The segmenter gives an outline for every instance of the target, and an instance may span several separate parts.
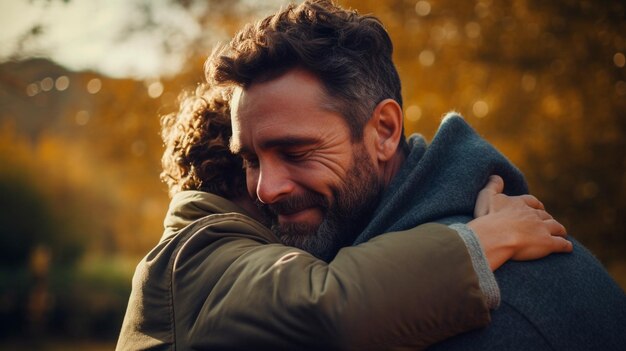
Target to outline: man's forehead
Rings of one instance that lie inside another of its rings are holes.
[[[244,87],[238,86],[233,89],[231,100],[231,115],[232,135],[230,143],[231,152],[238,153],[252,149],[253,145],[248,145],[254,142],[254,147],[261,147],[279,144],[279,139],[304,140],[310,141],[312,134],[321,137],[321,130],[345,122],[339,113],[330,108],[323,90],[321,81],[311,73],[300,69],[294,69],[272,80],[264,81]],[[336,119],[330,119],[331,114]]]

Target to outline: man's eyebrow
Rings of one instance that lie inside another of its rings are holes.
[[[297,146],[303,146],[315,144],[319,142],[318,138],[307,136],[286,136],[281,138],[271,139],[267,140],[260,143],[260,149],[281,148],[285,148]],[[233,138],[231,138],[229,147],[231,152],[236,155],[250,155],[255,154],[251,149],[246,146],[239,143]]]
[[[281,148],[299,146],[303,146],[315,144],[319,142],[319,139],[314,137],[308,136],[286,136],[281,138],[271,139],[267,140],[260,143],[260,147],[264,149],[275,148]]]

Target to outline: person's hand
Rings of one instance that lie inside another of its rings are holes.
[[[553,253],[563,253],[572,251],[572,243],[565,239],[567,234],[565,228],[548,213],[541,202],[533,195],[508,196],[502,193],[504,186],[504,182],[500,176],[491,176],[488,183],[479,194],[476,202],[474,214],[476,218],[468,223],[468,227],[474,231],[482,246],[492,270],[496,269],[510,259],[523,261],[538,259]]]

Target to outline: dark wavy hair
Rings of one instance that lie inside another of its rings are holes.
[[[168,185],[170,197],[183,190],[199,190],[213,193],[226,198],[235,198],[245,193],[245,172],[240,158],[232,154],[229,149],[229,140],[232,134],[227,90],[219,88],[213,88],[206,84],[201,84],[192,92],[183,92],[179,97],[179,108],[177,112],[166,115],[161,118],[161,135],[165,148],[161,161],[163,169],[160,179]]]
[[[387,98],[393,99],[402,107],[400,79],[392,59],[393,46],[390,37],[379,20],[372,16],[360,15],[355,11],[342,9],[328,0],[310,0],[296,6],[292,4],[255,24],[249,24],[236,34],[230,43],[216,48],[205,64],[205,73],[208,81],[213,84],[247,87],[252,83],[270,80],[295,67],[300,67],[313,73],[322,81],[329,107],[343,116],[351,128],[353,140],[361,140],[364,127],[377,104]]]

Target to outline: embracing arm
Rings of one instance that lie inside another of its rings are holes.
[[[145,348],[176,344],[179,349],[215,346],[220,349],[239,349],[257,345],[278,348],[334,348],[373,349],[400,346],[418,348],[458,333],[485,325],[489,318],[487,306],[479,287],[466,247],[456,232],[442,225],[426,225],[409,230],[380,236],[362,245],[341,250],[334,261],[327,264],[300,250],[280,245],[278,241],[265,227],[245,216],[232,214],[209,216],[159,244],[139,265],[133,279],[133,289],[118,346],[120,350]],[[501,227],[494,235],[502,235]]]
[[[232,221],[216,222],[192,236],[177,255],[173,279],[174,301],[184,301],[176,306],[177,330],[178,344],[194,347],[241,348],[263,345],[279,348],[352,348],[356,349],[401,346],[424,347],[445,338],[486,324],[489,319],[487,303],[479,285],[467,248],[456,232],[444,226],[429,224],[406,231],[382,235],[361,245],[342,249],[332,262],[328,264],[303,251],[282,245],[263,226],[241,215],[237,224]],[[542,257],[552,252],[568,251],[553,243],[563,240],[564,231],[541,209],[532,208],[532,197],[508,197],[488,184],[487,211],[468,225],[476,234],[489,265],[494,269],[508,259],[533,259]],[[477,213],[482,207],[480,197],[477,206]]]
[[[456,334],[486,325],[489,320],[489,312],[464,244],[455,231],[443,225],[429,224],[406,231],[382,235],[362,245],[342,249],[331,263],[326,263],[301,250],[280,245],[270,232],[241,215],[234,223],[232,216],[221,222],[217,221],[193,234],[178,253],[172,279],[173,285],[177,346],[185,348],[243,349],[266,346],[278,349],[376,349],[400,346],[423,347]]]

